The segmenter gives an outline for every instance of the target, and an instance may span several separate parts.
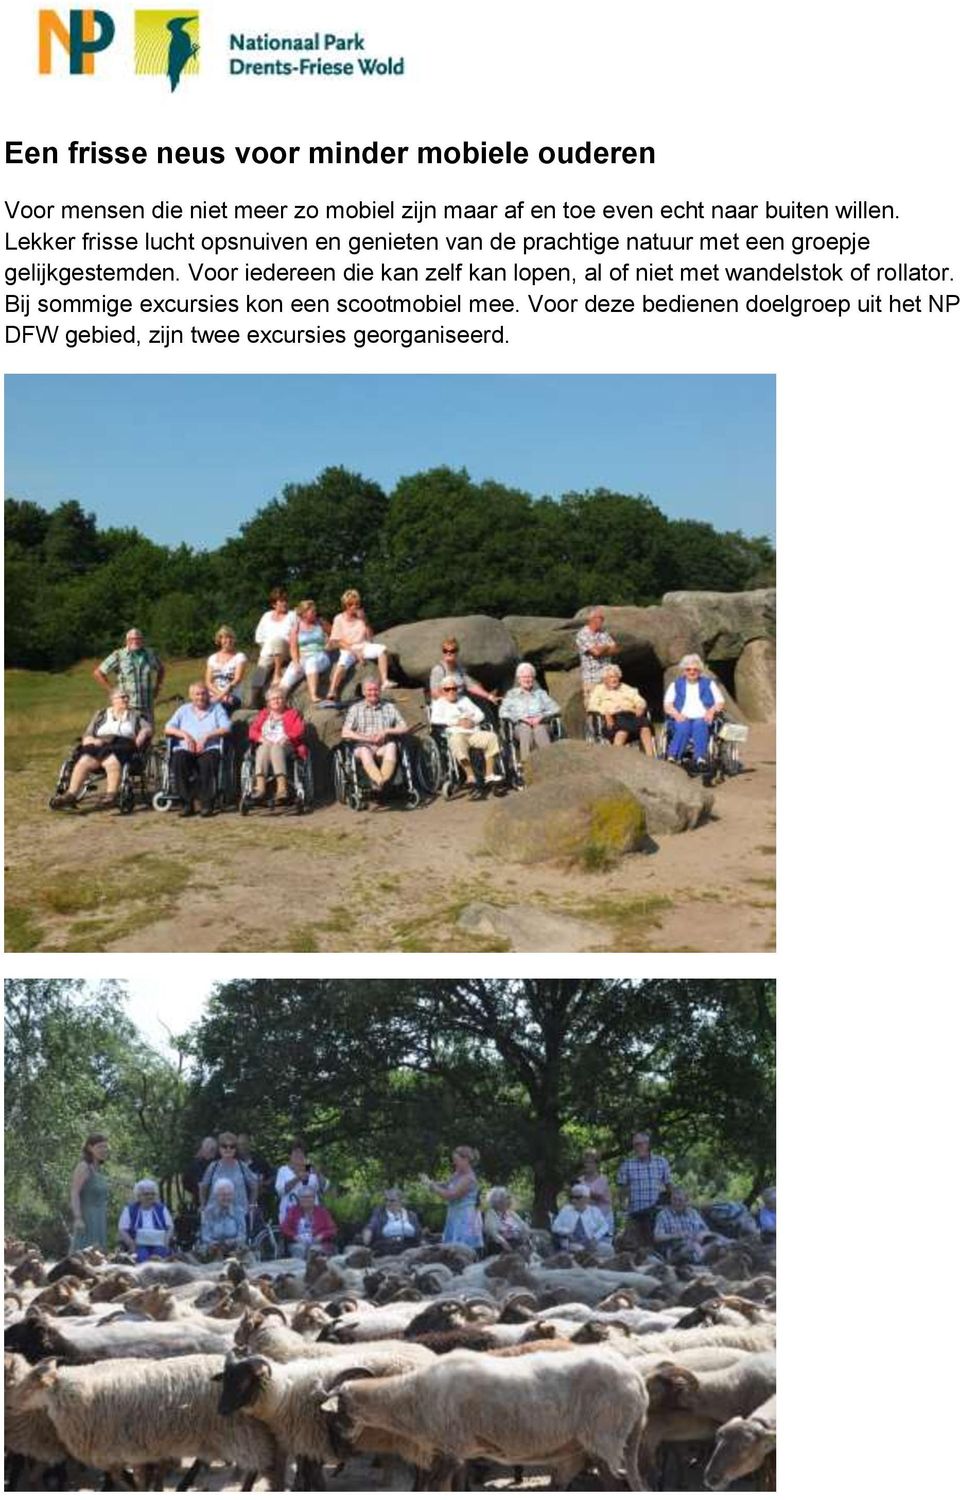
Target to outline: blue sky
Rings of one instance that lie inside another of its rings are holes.
[[[159,543],[214,547],[290,482],[305,482],[330,465],[341,465],[390,488],[400,476],[443,464],[466,468],[475,480],[490,478],[540,496],[598,488],[646,494],[671,518],[695,518],[752,535],[774,534],[775,384],[773,375],[690,376],[9,376],[5,382],[5,495],[51,507],[74,498],[103,525],[134,526]]]

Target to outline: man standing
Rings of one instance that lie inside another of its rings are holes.
[[[109,654],[93,672],[93,676],[102,686],[111,691],[110,673],[116,673],[118,687],[128,694],[131,708],[153,721],[153,708],[154,696],[163,682],[165,669],[158,654],[145,645],[143,633],[133,626],[126,634],[125,645]]]
[[[342,732],[342,739],[355,744],[354,753],[363,765],[375,791],[379,791],[389,783],[396,769],[397,761],[397,738],[408,732],[408,728],[394,703],[381,700],[380,682],[368,679],[363,684],[363,700],[353,704],[347,712]]]
[[[637,1131],[632,1138],[633,1154],[622,1161],[617,1174],[617,1183],[620,1190],[621,1207],[626,1209],[631,1219],[637,1226],[642,1243],[648,1244],[652,1241],[654,1224],[661,1195],[671,1184],[671,1174],[669,1165],[665,1158],[651,1153],[649,1133]]]
[[[579,654],[584,700],[586,704],[596,686],[602,682],[604,668],[610,658],[615,655],[619,648],[613,637],[604,628],[605,618],[602,608],[593,605],[588,611],[586,623],[578,632],[575,639]]]

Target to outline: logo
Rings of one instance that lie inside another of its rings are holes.
[[[135,70],[137,74],[165,75],[169,78],[171,91],[176,90],[182,77],[199,73],[199,16],[197,12],[137,10],[135,14]]]
[[[69,73],[77,75],[93,75],[95,54],[107,48],[114,39],[115,25],[109,14],[99,10],[69,10],[66,24],[55,10],[44,9],[39,11],[39,74],[50,74],[52,70],[53,41],[57,42],[69,56]]]

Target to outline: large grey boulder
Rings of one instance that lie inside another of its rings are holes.
[[[579,668],[567,671],[548,671],[544,674],[546,689],[559,705],[566,734],[574,738],[583,738],[586,724],[586,714],[581,676]]]
[[[578,666],[578,657],[575,638],[580,622],[555,617],[508,615],[502,621],[516,642],[518,660],[528,660],[540,671],[552,670],[561,671]]]
[[[441,661],[441,642],[448,636],[455,636],[460,644],[460,660],[465,669],[487,685],[510,685],[517,660],[517,648],[511,633],[500,620],[484,615],[470,615],[457,617],[442,617],[396,626],[377,635],[376,639],[387,647],[392,661],[396,661],[400,676],[409,683],[428,685],[431,668]]]
[[[698,650],[703,657],[711,661],[736,660],[750,641],[759,638],[776,639],[776,589],[768,588],[735,593],[712,591],[674,591],[664,595],[663,604],[680,612],[688,618],[701,644],[687,649]],[[675,660],[685,653],[680,651],[671,659]]]
[[[749,722],[772,723],[776,721],[776,647],[774,641],[764,638],[759,638],[748,642],[735,666],[735,686],[738,703]]]
[[[631,674],[654,672],[683,655],[700,649],[700,638],[689,616],[682,611],[657,605],[646,607],[620,606],[604,607],[605,627],[617,642],[619,650],[614,659],[621,667],[627,680],[632,680]],[[577,630],[585,623],[587,611],[582,609],[575,618],[574,625]]]
[[[558,799],[565,798],[571,781],[600,772],[606,777],[614,777],[633,793],[644,809],[647,832],[656,835],[679,833],[693,829],[708,818],[713,804],[713,793],[704,788],[698,778],[692,778],[678,767],[640,753],[635,746],[618,747],[594,745],[581,741],[564,740],[530,757],[526,774],[529,788],[551,787]]]
[[[601,869],[613,864],[625,854],[642,847],[646,832],[642,806],[622,781],[593,771],[578,777],[564,778],[560,796],[557,784],[548,782],[528,787],[522,794],[497,800],[488,807],[484,836],[485,848],[500,858],[526,864],[555,861],[579,863],[586,868]]]

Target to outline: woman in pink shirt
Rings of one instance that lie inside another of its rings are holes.
[[[591,1148],[583,1152],[580,1181],[586,1184],[590,1191],[590,1202],[602,1212],[612,1231],[614,1227],[614,1213],[610,1185],[607,1177],[600,1172],[598,1152]]]
[[[373,632],[361,607],[361,597],[357,590],[349,589],[341,597],[342,611],[335,616],[328,640],[328,647],[339,650],[339,657],[331,677],[326,705],[336,704],[340,686],[347,671],[359,660],[377,662],[382,689],[394,688],[397,684],[388,677],[388,659],[386,646],[372,641]]]

